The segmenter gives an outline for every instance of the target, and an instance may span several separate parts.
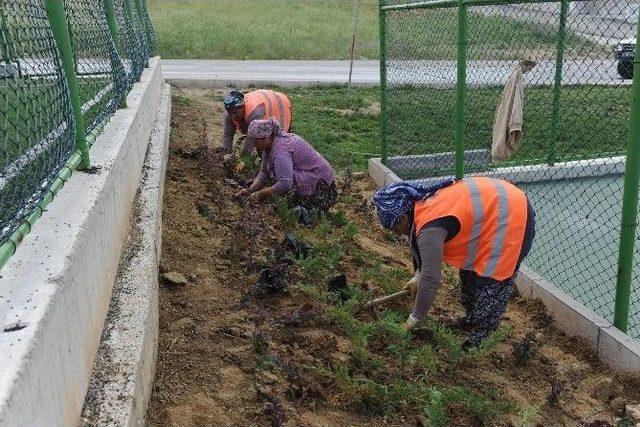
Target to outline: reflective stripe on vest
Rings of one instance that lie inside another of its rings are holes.
[[[513,275],[520,255],[527,218],[527,203],[525,194],[515,186],[505,181],[487,178],[469,178],[441,190],[433,197],[415,204],[414,215],[415,229],[417,233],[424,225],[436,219],[448,216],[456,217],[460,224],[460,230],[456,236],[445,243],[444,258],[447,263],[459,268],[476,272],[480,276],[493,278],[497,280],[505,280]]]

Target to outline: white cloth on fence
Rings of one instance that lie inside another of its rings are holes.
[[[503,90],[501,100],[497,108],[494,123],[491,155],[494,162],[507,160],[517,153],[520,148],[522,143],[523,111],[524,96],[523,91],[523,75],[535,66],[536,62],[525,60],[519,62],[514,68]]]

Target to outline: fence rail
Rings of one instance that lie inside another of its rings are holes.
[[[0,0],[0,269],[6,263],[24,237],[75,169],[87,169],[90,165],[89,150],[96,137],[117,109],[122,106],[133,83],[138,80],[156,45],[155,34],[147,12],[145,0]]]
[[[477,174],[501,177],[522,185],[538,213],[538,231],[535,246],[527,262],[542,275],[629,334],[640,338],[640,258],[637,231],[640,141],[640,83],[633,86],[635,95],[632,102],[630,73],[633,69],[635,46],[625,39],[638,37],[635,13],[623,3],[556,0],[443,0],[426,1],[381,0],[380,4],[381,80],[381,160],[402,179],[418,180],[451,175],[460,177]],[[516,75],[517,66],[523,72],[523,139],[519,151],[508,159],[492,159],[491,151],[496,112],[507,82]]]

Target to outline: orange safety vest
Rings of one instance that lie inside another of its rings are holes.
[[[292,114],[291,104],[287,96],[278,92],[270,90],[256,90],[244,94],[244,121],[246,126],[248,126],[248,120],[255,109],[261,105],[264,105],[265,115],[259,119],[268,119],[273,116],[278,120],[284,132],[288,132],[291,126]],[[233,122],[238,131],[242,131],[240,122],[234,119]]]
[[[462,180],[437,192],[433,197],[414,203],[414,221],[416,234],[429,222],[447,216],[456,217],[460,224],[460,229],[457,235],[444,244],[444,261],[460,269],[475,271],[478,275],[502,281],[514,276],[522,247],[527,220],[527,199],[525,193],[513,185],[503,180],[477,177]]]

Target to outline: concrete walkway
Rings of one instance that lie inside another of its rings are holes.
[[[324,84],[344,84],[348,81],[349,61],[270,60],[254,61],[220,60],[163,60],[162,65],[163,72],[168,82],[175,85],[187,87],[206,87],[264,85],[293,86],[308,86]],[[379,84],[379,61],[364,60],[355,62],[352,82],[357,86],[374,86]]]
[[[349,61],[322,61],[288,60],[276,61],[196,60],[163,60],[162,64],[163,72],[168,82],[177,86],[198,88],[235,86],[239,87],[267,85],[288,86],[301,86],[346,84],[349,70]],[[389,62],[387,68],[388,84],[395,85],[407,84],[440,87],[454,87],[456,82],[456,62],[448,60],[431,61],[419,60],[400,60]],[[565,61],[563,69],[563,84],[586,84],[613,85],[630,84],[630,80],[623,81],[617,74],[615,59],[572,59]],[[504,85],[515,62],[506,60],[491,61],[469,60],[468,65],[468,74],[467,81],[470,86],[499,86]],[[355,61],[352,81],[355,86],[379,86],[379,62],[372,60]],[[530,86],[553,84],[555,72],[555,61],[541,61],[532,71],[525,76],[525,83]]]

